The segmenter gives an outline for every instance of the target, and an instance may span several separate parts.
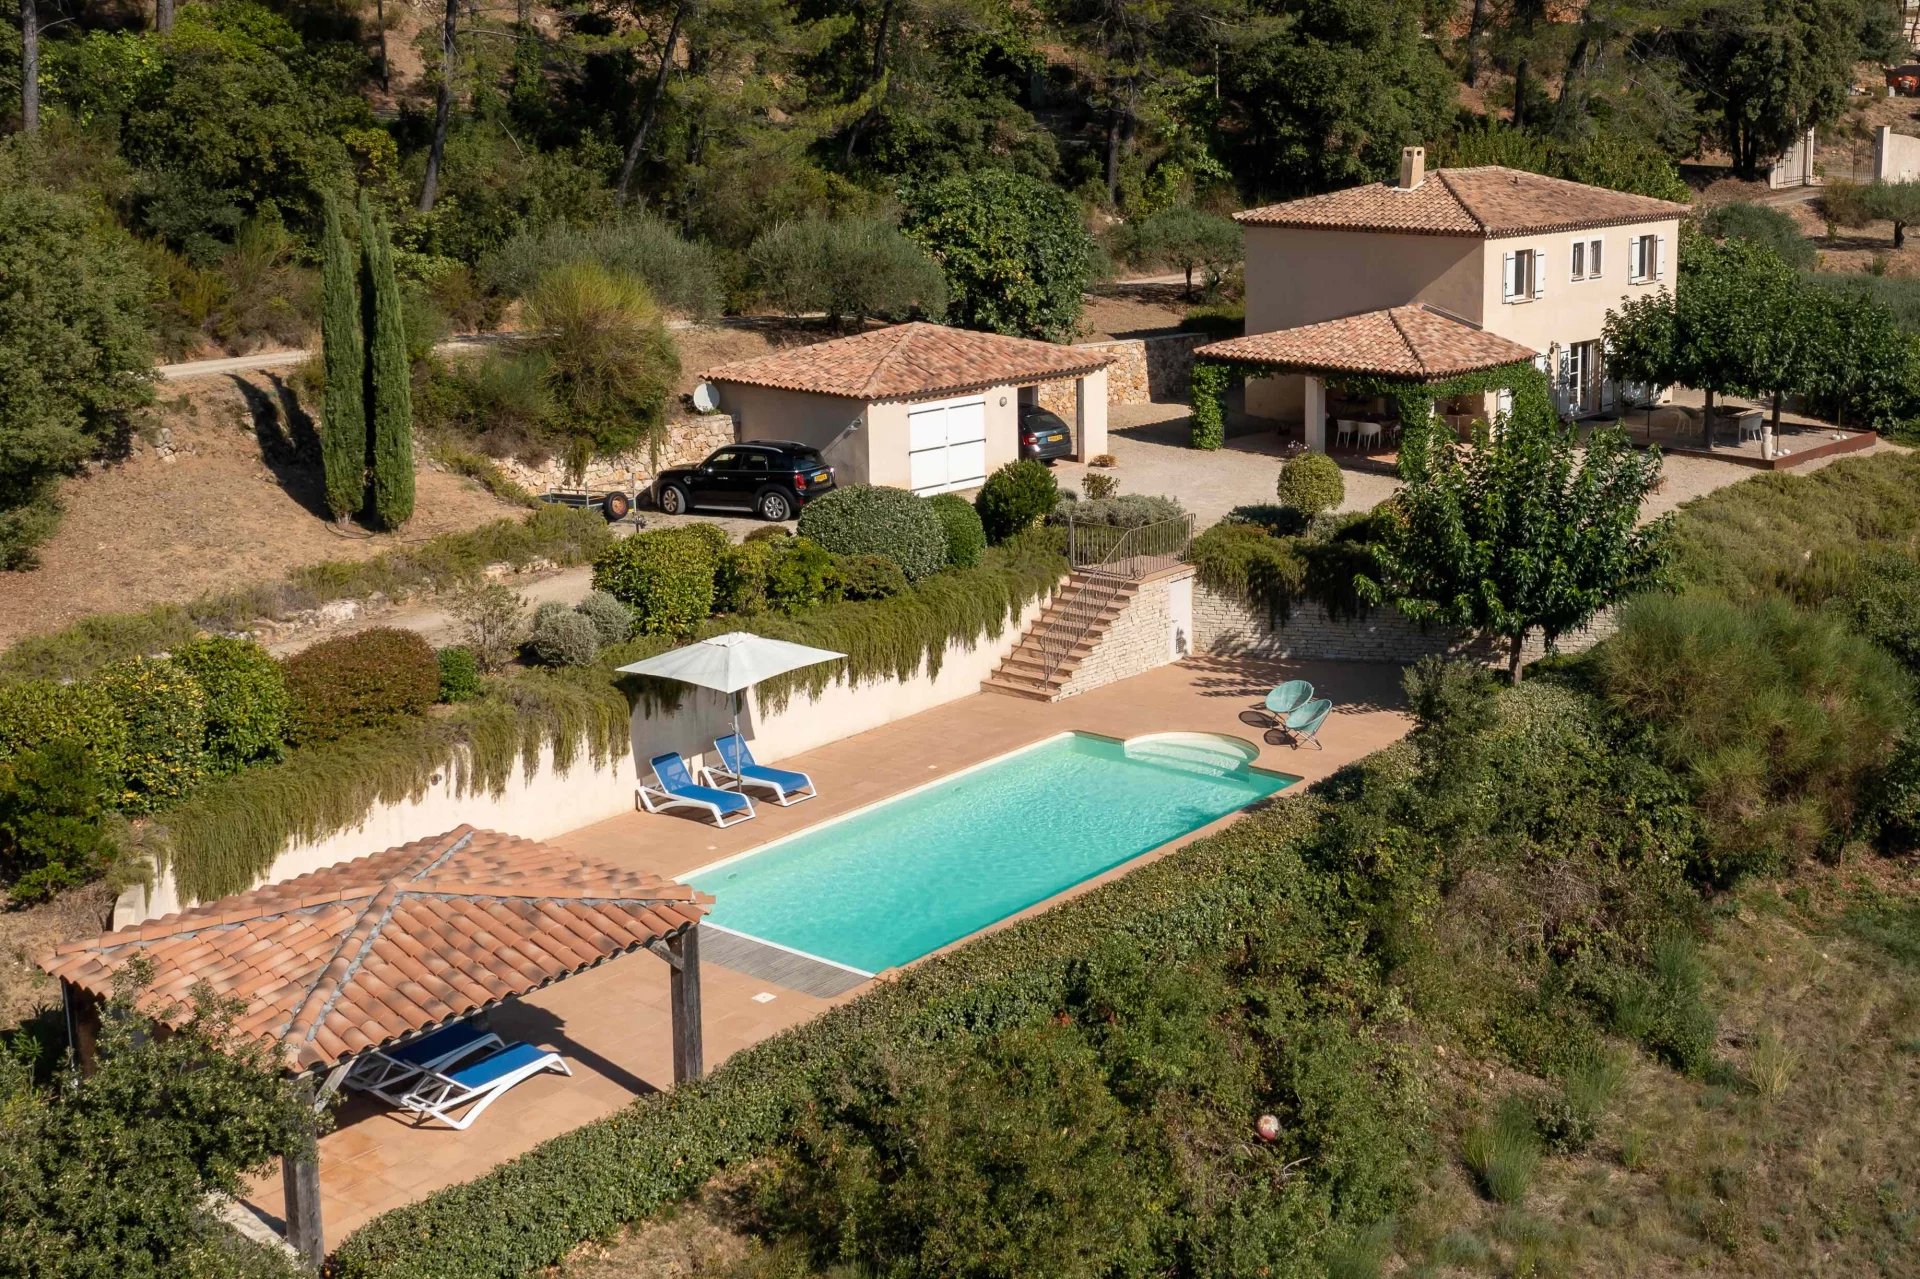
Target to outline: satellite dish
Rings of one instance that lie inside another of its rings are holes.
[[[718,409],[718,399],[716,390],[711,382],[702,381],[693,389],[691,397],[694,408],[703,413],[710,413]]]

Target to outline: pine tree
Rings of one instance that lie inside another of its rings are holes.
[[[360,307],[356,286],[358,259],[346,237],[337,206],[330,198],[327,203],[322,248],[323,287],[322,338],[325,388],[321,439],[326,503],[333,516],[342,521],[360,510],[365,499],[367,446],[365,372]]]
[[[391,241],[386,226],[370,212],[363,195],[360,209],[363,247],[363,314],[366,326],[368,407],[370,423],[369,460],[372,472],[372,511],[376,524],[389,529],[401,527],[412,516],[415,497],[411,429],[410,366],[406,346],[402,302],[394,267]]]

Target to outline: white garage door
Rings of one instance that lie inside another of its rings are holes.
[[[910,406],[908,415],[910,488],[917,494],[930,494],[977,487],[983,483],[986,473],[986,430],[984,397],[969,397]]]

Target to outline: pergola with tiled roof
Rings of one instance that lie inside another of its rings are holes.
[[[463,827],[54,950],[41,965],[60,980],[76,1047],[85,1061],[92,1041],[85,1024],[112,992],[116,975],[138,955],[152,964],[152,980],[139,996],[139,1007],[162,1022],[182,1019],[197,984],[245,1004],[235,1029],[275,1046],[291,1072],[330,1072],[321,1093],[332,1091],[358,1056],[417,1036],[645,947],[669,962],[676,1081],[702,1073],[697,930],[711,898],[673,881],[568,854],[536,841]],[[320,1246],[317,1161],[288,1161],[289,1240],[311,1257]]]
[[[1110,357],[1080,348],[923,322],[912,322],[813,344],[794,347],[761,357],[722,365],[703,373],[703,379],[878,402],[901,401],[960,394],[999,385],[1020,385],[1083,376],[1108,366]]]
[[[1194,354],[1199,359],[1263,366],[1276,372],[1389,377],[1421,381],[1437,381],[1533,359],[1537,352],[1430,306],[1412,304],[1221,341],[1200,347]]]
[[[1498,166],[1432,169],[1418,184],[1404,187],[1390,182],[1374,183],[1243,211],[1233,216],[1244,225],[1486,238],[1578,230],[1678,218],[1687,212],[1685,205]]]

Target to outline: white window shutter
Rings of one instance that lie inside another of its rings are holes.
[[[1660,235],[1655,242],[1655,261],[1653,275],[1655,279],[1663,279],[1665,273],[1666,251],[1666,237]]]
[[[1515,294],[1514,283],[1516,254],[1509,252],[1504,255],[1502,278],[1503,301],[1510,302],[1514,299]]]
[[[1546,272],[1544,268],[1549,259],[1545,248],[1533,249],[1532,272],[1532,297],[1538,299],[1546,296]]]

